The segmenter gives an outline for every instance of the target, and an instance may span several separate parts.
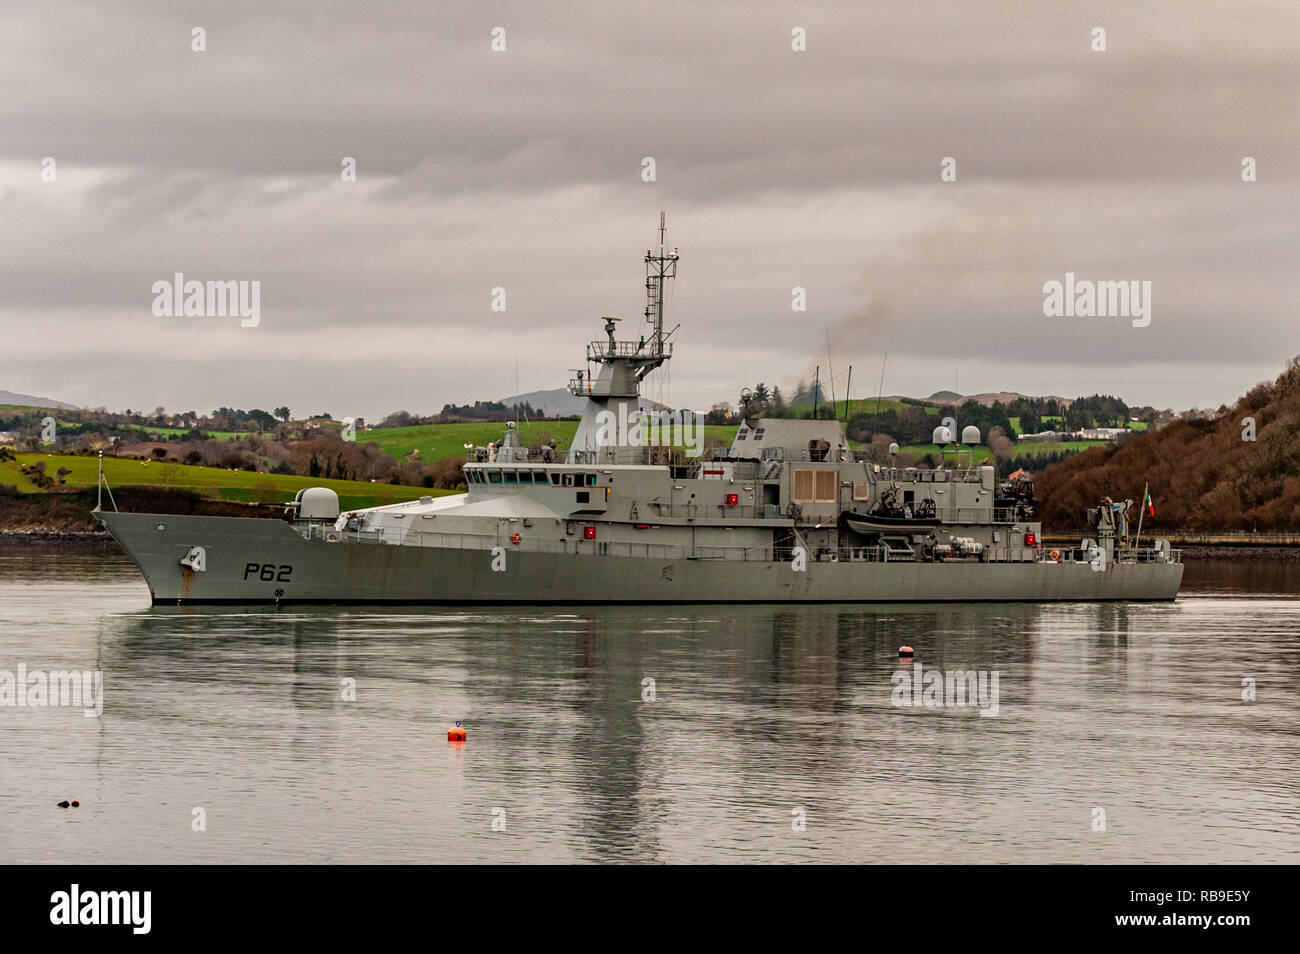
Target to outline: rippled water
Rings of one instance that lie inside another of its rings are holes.
[[[1300,858],[1300,699],[1300,569],[1291,564],[1193,564],[1177,604],[905,606],[446,609],[150,608],[144,585],[126,558],[76,552],[0,549],[0,670],[103,670],[104,715],[87,719],[79,708],[0,708],[0,843],[9,862],[464,861],[1265,862]],[[891,701],[898,645],[913,645],[922,668],[998,671],[999,714],[986,718],[973,707],[897,707]],[[455,719],[465,719],[469,742],[450,746],[445,732]],[[1241,701],[1245,678],[1256,680],[1257,701]],[[344,679],[355,679],[356,701],[341,698]],[[195,808],[204,809],[206,831],[192,831]],[[1104,810],[1106,831],[1093,831],[1097,808]],[[645,679],[654,679],[654,701],[643,701]],[[62,798],[81,800],[78,810],[54,807]]]

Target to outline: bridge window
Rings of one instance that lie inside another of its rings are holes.
[[[490,483],[499,484],[502,482],[502,476],[500,471],[495,470],[487,472],[488,480]]]

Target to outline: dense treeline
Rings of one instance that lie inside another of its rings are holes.
[[[868,442],[877,434],[885,435],[901,444],[929,444],[934,429],[944,415],[942,411],[936,416],[920,406],[882,409],[879,413],[869,412],[858,413],[851,416],[846,427],[847,436],[853,441]]]
[[[973,425],[979,428],[982,442],[987,442],[995,428],[1012,439],[1015,433],[1004,405],[1000,401],[987,406],[969,399],[956,409],[950,405],[941,407],[938,414],[930,413],[922,406],[908,405],[895,409],[883,409],[879,412],[865,411],[853,415],[847,423],[847,432],[850,440],[868,442],[878,435],[884,435],[901,444],[931,444],[934,429],[946,418],[954,418],[957,424],[957,438],[965,427]]]
[[[1300,522],[1300,358],[1293,358],[1276,381],[1258,384],[1222,415],[1174,421],[1156,432],[1137,435],[1116,448],[1096,447],[1046,470],[1035,482],[1043,524],[1059,529],[1083,527],[1083,508],[1095,506],[1103,496],[1140,502],[1144,484],[1149,481],[1156,514],[1145,518],[1144,531],[1150,529],[1294,531]]]
[[[545,415],[537,411],[527,401],[509,405],[494,401],[477,401],[472,405],[463,405],[445,404],[438,418],[438,422],[449,422],[459,420],[477,420],[500,421],[530,419],[543,419]]]
[[[1130,414],[1129,406],[1121,399],[1107,395],[1094,395],[1075,399],[1063,413],[1065,429],[1073,431],[1085,428],[1103,427],[1114,428],[1122,428],[1127,426]]]
[[[1153,408],[1132,409],[1118,397],[1097,394],[1068,401],[1050,397],[1019,397],[1008,403],[995,401],[989,406],[970,399],[958,406],[944,405],[904,398],[878,410],[867,407],[850,416],[846,423],[850,439],[869,443],[878,435],[885,435],[901,444],[930,444],[934,428],[946,417],[956,418],[959,431],[970,425],[978,426],[985,437],[996,428],[1014,442],[1017,433],[1037,433],[1044,430],[1076,432],[1086,428],[1127,426],[1131,416],[1148,421],[1173,419],[1173,411],[1155,412]],[[831,419],[838,416],[821,384],[799,380],[790,406],[783,400],[779,388],[769,389],[763,382],[742,392],[734,407],[725,401],[715,405],[708,413],[706,423],[735,423],[738,419],[768,416]],[[1019,428],[1013,427],[1011,419],[1018,418]]]
[[[1095,394],[1087,397],[1081,396],[1069,402],[1049,397],[1020,397],[1010,402],[1006,408],[1007,416],[1019,418],[1021,433],[1030,434],[1048,430],[1075,432],[1086,428],[1121,428],[1127,426],[1131,416],[1136,416],[1141,420],[1154,421],[1157,416],[1153,409],[1144,407],[1138,415],[1119,397]]]

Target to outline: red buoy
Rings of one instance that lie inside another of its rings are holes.
[[[898,652],[899,658],[912,658],[915,654],[913,648],[905,645],[900,647]]]
[[[448,741],[455,742],[466,742],[466,732],[459,719],[453,728],[448,731]]]

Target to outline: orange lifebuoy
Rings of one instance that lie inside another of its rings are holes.
[[[1051,550],[1048,555],[1048,559],[1052,562],[1058,562],[1060,556],[1059,551],[1055,550]]]
[[[516,545],[520,544],[521,540],[521,533],[516,532],[511,535],[511,542]]]

